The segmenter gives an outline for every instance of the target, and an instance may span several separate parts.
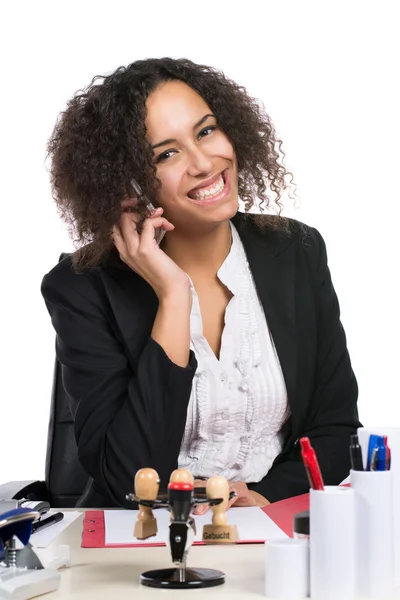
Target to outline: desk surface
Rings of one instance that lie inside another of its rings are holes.
[[[67,598],[71,600],[121,600],[137,598],[175,600],[180,593],[185,600],[199,600],[202,596],[210,600],[216,599],[243,600],[249,598],[264,597],[264,577],[265,569],[263,544],[256,544],[229,546],[196,546],[191,548],[189,555],[189,566],[221,569],[226,575],[226,581],[224,585],[202,590],[161,590],[145,587],[139,584],[140,574],[146,570],[172,567],[167,547],[111,549],[88,549],[80,548],[83,516],[74,521],[52,544],[66,544],[70,545],[72,562],[71,568],[61,570],[61,582],[59,590],[42,597],[50,600],[57,598]],[[400,589],[395,597],[400,600]]]

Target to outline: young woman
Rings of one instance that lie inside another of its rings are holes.
[[[280,160],[280,145],[269,117],[243,89],[216,70],[181,59],[146,59],[120,68],[73,97],[59,119],[49,142],[53,194],[62,216],[71,226],[82,247],[44,277],[42,292],[57,335],[57,355],[62,367],[63,382],[70,399],[80,460],[92,480],[79,504],[86,506],[124,505],[137,470],[145,466],[156,468],[164,486],[177,466],[189,469],[198,480],[222,473],[236,492],[235,505],[262,505],[309,490],[297,440],[308,435],[316,452],[326,484],[338,484],[349,472],[349,438],[358,426],[356,381],[351,366],[336,295],[332,286],[323,239],[315,229],[277,215],[248,213],[258,201],[261,208],[279,205],[288,174]],[[246,210],[238,213],[239,196]]]

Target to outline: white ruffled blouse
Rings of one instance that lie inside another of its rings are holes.
[[[218,272],[219,279],[230,290],[233,295],[227,306],[219,360],[215,355],[204,336],[199,301],[195,288],[191,285],[193,299],[190,320],[191,348],[195,354],[198,362],[187,413],[187,420],[178,462],[180,468],[187,468],[196,477],[209,477],[218,473],[231,481],[258,482],[265,476],[282,448],[281,429],[289,414],[286,388],[280,364],[241,240],[232,222],[232,243],[230,251]]]

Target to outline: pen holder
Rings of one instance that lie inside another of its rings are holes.
[[[370,597],[390,597],[394,592],[394,532],[393,523],[394,515],[393,492],[393,475],[391,471],[350,471],[351,486],[355,493],[355,524],[356,546],[356,588],[359,595]]]
[[[393,474],[393,498],[395,507],[400,507],[400,427],[387,427],[379,426],[377,427],[364,427],[358,429],[359,442],[362,448],[363,456],[364,468],[366,467],[369,436],[370,434],[383,435],[387,435],[388,439],[388,444],[391,449],[391,467],[390,469]],[[397,508],[394,512],[394,557],[395,585],[400,587],[400,512]]]
[[[309,589],[309,547],[307,539],[297,539],[290,538],[286,539],[268,540],[265,542],[266,554],[265,595],[269,598],[273,599],[292,600],[302,600],[308,597]]]
[[[315,600],[353,600],[355,596],[355,537],[354,490],[346,487],[326,486],[323,491],[315,490],[310,490],[310,568],[311,598]]]

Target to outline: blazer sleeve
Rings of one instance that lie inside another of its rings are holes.
[[[304,436],[309,437],[318,459],[325,484],[337,485],[348,475],[350,467],[349,446],[351,433],[355,433],[361,424],[358,419],[357,403],[358,387],[352,368],[346,342],[346,336],[340,320],[339,304],[331,279],[324,240],[318,231],[313,228],[312,235],[316,243],[317,251],[312,258],[308,258],[315,283],[317,330],[317,358],[315,386],[303,427],[296,440],[292,439],[289,448],[278,456],[267,475],[260,482],[248,485],[272,502],[308,492],[309,484],[301,457],[298,439]]]
[[[43,278],[41,290],[56,332],[56,354],[61,364],[63,385],[70,399],[70,406],[74,420],[79,459],[87,472],[104,492],[119,505],[126,505],[125,495],[131,491],[135,474],[139,468],[150,467],[157,469],[163,486],[167,483],[170,473],[176,468],[193,378],[197,365],[195,357],[191,351],[188,367],[183,368],[173,363],[161,347],[150,336],[140,356],[134,373],[128,362],[123,346],[114,333],[104,301],[90,278],[84,274],[72,274],[65,278],[57,277],[51,272]]]

